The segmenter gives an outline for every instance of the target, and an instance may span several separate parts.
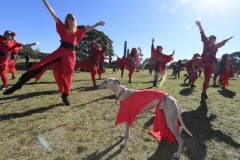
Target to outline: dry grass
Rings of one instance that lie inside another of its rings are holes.
[[[26,84],[23,88],[8,96],[0,95],[0,159],[75,159],[96,160],[94,159],[140,160],[171,159],[172,155],[177,149],[177,143],[159,142],[147,133],[151,129],[154,115],[154,109],[137,117],[131,130],[131,139],[126,148],[120,149],[121,138],[119,136],[123,133],[125,128],[124,124],[114,127],[116,115],[119,107],[119,103],[115,104],[115,97],[110,90],[95,90],[92,86],[90,75],[89,73],[74,73],[71,95],[69,99],[72,103],[70,107],[63,105],[54,80],[51,71],[47,71],[43,76],[40,81],[36,83],[32,80]],[[228,90],[223,90],[218,87],[210,87],[208,90],[209,99],[205,101],[200,101],[200,96],[203,77],[199,78],[196,83],[197,87],[193,90],[183,83],[185,71],[181,72],[181,77],[175,80],[171,75],[171,70],[168,70],[168,75],[161,89],[174,96],[182,105],[182,115],[184,123],[194,137],[190,138],[183,130],[180,134],[186,142],[180,159],[189,159],[193,160],[210,159],[227,159],[231,160],[240,159],[240,127],[239,123],[240,107],[239,80],[230,80],[230,86]],[[140,89],[152,87],[152,76],[148,76],[148,71],[140,72],[133,75],[132,84],[128,84],[127,71],[124,75],[124,78],[120,79],[120,71],[113,75],[111,69],[107,69],[106,73],[102,75],[103,78],[114,77],[119,78],[125,87]],[[37,135],[50,147],[51,153],[44,148],[37,139]],[[13,84],[18,80],[9,80],[9,85]],[[66,124],[55,129],[51,130],[51,128],[62,124]],[[22,75],[23,71],[18,71],[18,75]],[[98,80],[98,84],[103,80]]]

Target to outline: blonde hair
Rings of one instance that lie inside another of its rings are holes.
[[[64,22],[66,29],[66,31],[69,32],[70,31],[69,28],[68,19],[66,19],[70,16],[74,18],[73,31],[73,33],[75,33],[77,29],[77,26],[76,19],[73,14],[70,13],[66,15],[68,16],[65,17],[65,24]]]

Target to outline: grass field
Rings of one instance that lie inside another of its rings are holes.
[[[147,133],[152,130],[152,124],[154,116],[154,109],[137,117],[131,129],[131,139],[126,148],[120,150],[119,146],[121,141],[120,135],[125,131],[125,125],[121,124],[116,127],[114,125],[119,106],[119,102],[115,105],[115,97],[111,90],[97,90],[92,87],[90,73],[86,72],[74,73],[70,98],[71,106],[66,106],[62,103],[61,94],[57,92],[57,88],[51,71],[49,69],[42,77],[39,82],[35,83],[33,79],[23,86],[23,88],[8,96],[0,95],[0,159],[5,160],[49,159],[60,160],[92,160],[105,159],[128,160],[167,160],[172,159],[172,154],[177,151],[178,143],[171,143],[164,141],[159,142]],[[219,87],[213,87],[210,85],[207,92],[209,97],[206,101],[201,101],[200,97],[202,86],[203,76],[198,79],[195,83],[197,87],[193,89],[183,83],[185,71],[181,71],[181,77],[176,79],[171,76],[171,70],[168,70],[166,79],[161,88],[155,87],[152,89],[160,89],[172,95],[179,101],[182,106],[182,117],[186,127],[194,135],[191,139],[185,132],[180,130],[182,136],[185,141],[184,147],[180,159],[189,160],[240,160],[240,123],[240,78],[236,80],[230,80],[230,87],[224,91]],[[102,75],[102,79],[110,77],[119,78],[122,84],[129,88],[138,89],[151,88],[153,77],[148,75],[148,71],[135,72],[132,79],[132,84],[128,84],[127,70],[124,74],[124,78],[120,78],[120,71],[113,75],[111,69],[107,69],[105,73]],[[9,86],[17,82],[17,80],[9,80]],[[17,73],[18,77],[25,71],[20,69]],[[103,80],[98,80],[96,84],[100,84]],[[8,74],[9,79],[12,77]]]

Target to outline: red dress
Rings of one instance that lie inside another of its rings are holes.
[[[16,47],[20,47],[22,44],[14,40],[8,41],[7,42],[1,34],[0,37],[0,75],[3,82],[3,85],[6,86],[7,86],[8,82],[8,80],[5,74],[5,70],[8,65],[9,60],[10,58],[10,54]]]
[[[16,75],[16,67],[15,69],[16,60],[12,59],[10,59],[8,63],[7,67],[6,67],[4,72],[7,74],[8,73],[12,73],[13,77],[14,76]],[[12,54],[18,54],[20,50],[20,47],[16,47],[12,52]]]
[[[99,66],[97,70],[97,73],[100,77],[102,75],[103,71],[103,66],[106,58],[107,59],[111,59],[113,58],[108,58],[103,54],[99,56],[99,62],[98,60]]]
[[[86,60],[81,62],[74,67],[74,70],[77,70],[79,68],[84,68],[91,72],[91,75],[93,84],[96,84],[96,79],[95,77],[97,73],[98,67],[98,66],[94,64],[94,60],[95,62],[99,62],[99,58],[101,54],[102,56],[107,49],[105,46],[102,50],[96,50],[93,42],[91,42],[90,47],[91,47],[91,51],[89,59]]]
[[[201,35],[201,39],[203,43],[203,52],[201,56],[196,58],[194,58],[186,62],[185,65],[188,66],[194,64],[192,65],[200,66],[204,71],[204,77],[205,79],[203,85],[203,92],[206,92],[207,88],[208,88],[210,79],[212,72],[212,68],[215,58],[215,56],[218,50],[218,48],[222,47],[228,41],[226,40],[222,40],[224,41],[215,44],[211,44],[209,40],[206,36],[204,32],[200,32]]]
[[[144,90],[136,90],[136,92],[126,99],[120,101],[120,107],[117,116],[115,124],[115,126],[121,123],[126,122],[128,123],[130,127],[131,127],[136,117],[143,108],[152,101],[158,99],[159,99],[159,103],[156,107],[155,105],[157,114],[155,118],[154,123],[153,135],[158,139],[161,132],[165,135],[163,139],[165,139],[169,138],[170,134],[171,133],[167,131],[169,134],[166,135],[166,129],[170,130],[166,127],[165,117],[161,116],[164,115],[162,110],[158,111],[160,109],[158,108],[162,101],[162,98],[168,94],[164,92],[159,90],[146,89]],[[162,128],[161,129],[161,130],[158,129]]]
[[[34,78],[38,81],[44,72],[50,67],[52,67],[54,77],[59,88],[59,92],[65,93],[69,95],[72,81],[72,77],[74,69],[76,59],[76,55],[74,50],[67,49],[63,47],[60,46],[59,48],[52,53],[47,56],[39,62],[37,63],[28,70],[29,71],[36,69],[37,69],[45,64],[54,60],[61,57],[61,61],[58,61],[50,65],[45,67],[40,74],[36,75]],[[60,35],[61,41],[65,41],[71,43],[75,46],[81,41],[85,34],[86,30],[85,28],[81,29],[76,29],[78,30],[74,33],[70,33],[66,31],[66,27],[65,26],[61,21],[62,20],[58,19],[56,26],[57,33]]]
[[[130,54],[126,57],[128,58],[122,59],[122,61],[123,63],[129,71],[128,77],[131,79],[132,77],[132,75],[135,70],[135,69],[139,67],[140,60],[138,56],[139,55],[134,56],[131,54]]]
[[[229,85],[229,81],[228,81],[230,77],[231,73],[230,67],[232,66],[232,62],[228,60],[226,66],[230,68],[229,69],[227,68],[225,69],[225,73],[221,73],[219,74],[219,78],[220,82],[223,87],[228,87]]]
[[[159,68],[161,76],[162,75],[164,75],[165,74],[166,64],[174,60],[172,56],[171,55],[167,55],[163,53],[158,53],[154,47],[152,43],[151,52],[151,59],[155,65],[157,60],[159,63],[159,65],[157,69],[156,67],[158,66],[155,66],[154,70],[157,70]]]
[[[123,61],[124,59],[117,57],[117,61],[116,64],[119,70],[120,69],[122,71],[124,71],[125,66]]]

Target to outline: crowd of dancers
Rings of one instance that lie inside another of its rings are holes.
[[[60,20],[46,0],[42,1],[56,22],[56,30],[61,39],[61,45],[56,50],[28,69],[19,79],[16,84],[8,88],[8,79],[6,75],[9,72],[13,74],[12,77],[15,78],[16,71],[15,69],[16,57],[21,47],[28,47],[40,44],[37,42],[26,44],[18,43],[14,38],[16,34],[10,30],[5,31],[4,36],[0,35],[0,74],[3,85],[0,90],[4,91],[3,94],[7,95],[11,94],[17,90],[22,88],[23,85],[33,77],[37,82],[46,70],[51,67],[52,69],[55,80],[58,86],[58,92],[62,93],[61,97],[64,104],[67,105],[71,105],[67,97],[70,95],[70,91],[72,80],[73,71],[79,68],[84,68],[90,71],[93,85],[96,88],[96,76],[98,73],[100,79],[103,72],[103,68],[104,60],[112,57],[107,58],[104,54],[108,47],[108,45],[113,42],[109,40],[103,49],[100,42],[102,37],[98,37],[91,42],[91,52],[88,59],[75,65],[76,59],[75,47],[82,40],[86,33],[92,30],[98,26],[104,26],[105,22],[101,21],[88,28],[77,29],[76,19],[73,14],[67,14],[64,23]],[[233,67],[228,54],[223,55],[220,61],[216,58],[216,54],[219,48],[223,46],[229,40],[233,38],[233,36],[216,44],[216,36],[212,35],[209,37],[206,36],[200,22],[196,20],[196,24],[199,28],[202,42],[203,42],[203,51],[201,55],[197,53],[193,55],[192,59],[186,62],[185,65],[189,76],[185,77],[190,79],[191,87],[195,87],[194,83],[198,76],[197,74],[197,70],[203,70],[204,75],[203,90],[202,88],[201,98],[208,98],[206,92],[209,85],[211,75],[213,69],[214,75],[214,84],[216,84],[216,79],[219,75],[219,80],[223,88],[224,87],[228,87],[228,81]],[[157,86],[157,81],[165,75],[166,64],[173,61],[175,52],[174,49],[172,54],[168,55],[163,53],[163,47],[159,45],[155,47],[154,46],[155,39],[153,37],[151,48],[151,56],[149,60],[149,64],[154,72],[153,86]],[[139,68],[140,61],[137,48],[133,47],[127,57],[117,57],[116,65],[121,72],[121,77],[123,77],[124,70],[127,69],[129,73],[128,72],[129,83],[132,83],[131,79],[136,68]],[[180,77],[181,66],[180,68],[181,61],[179,61],[172,66],[176,68],[176,76]]]

